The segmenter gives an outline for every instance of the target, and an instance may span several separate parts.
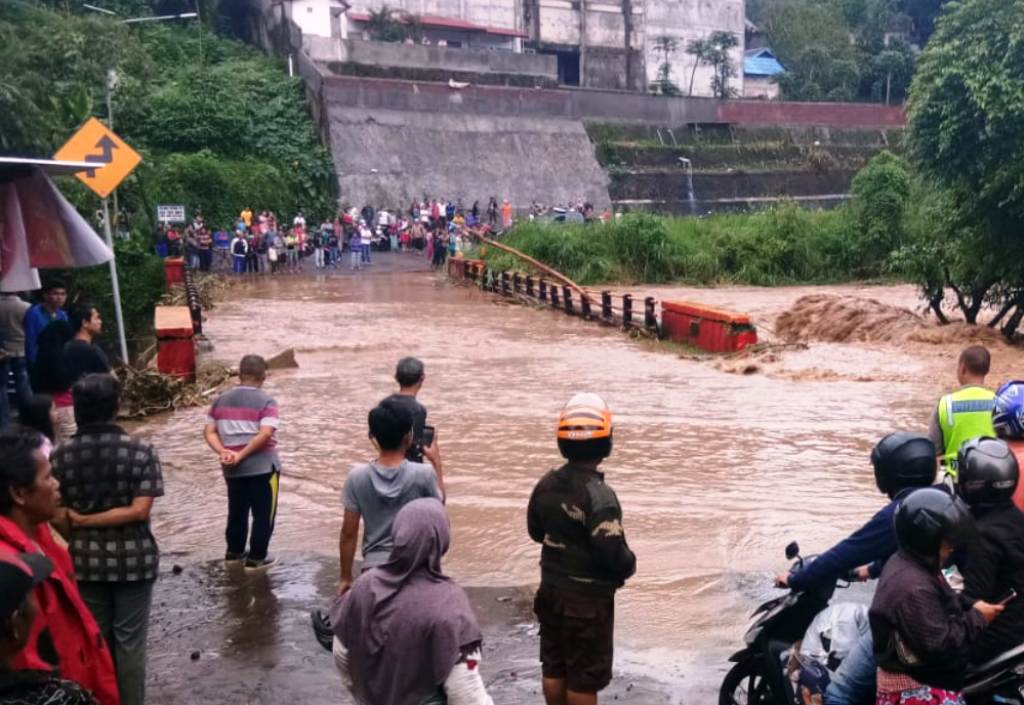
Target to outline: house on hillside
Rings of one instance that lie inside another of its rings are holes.
[[[780,90],[775,78],[786,71],[769,47],[763,47],[755,49],[748,49],[744,54],[744,85],[743,98],[771,100],[779,98]]]
[[[659,68],[667,62],[671,81],[695,96],[712,97],[715,69],[710,62],[687,50],[695,43],[725,31],[739,40],[728,56],[736,71],[729,83],[730,93],[745,96],[743,65],[745,38],[752,26],[745,19],[745,0],[596,0],[587,2],[555,0],[242,0],[259,22],[276,26],[290,20],[301,33],[301,44],[313,61],[367,65],[374,67],[374,76],[395,68],[398,75],[409,75],[409,71],[454,71],[461,67],[469,72],[534,77],[553,84],[602,89],[644,91],[658,76]],[[417,40],[382,42],[374,33],[375,14],[387,6],[396,22],[415,25]]]

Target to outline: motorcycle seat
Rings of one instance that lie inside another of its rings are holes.
[[[1014,648],[1002,653],[984,664],[976,665],[972,665],[968,670],[968,677],[998,669],[1004,668],[1011,663],[1017,661],[1024,660],[1024,643],[1023,643]]]

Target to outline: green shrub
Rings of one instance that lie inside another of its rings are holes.
[[[765,211],[748,214],[722,214],[700,219],[655,216],[641,213],[629,214],[620,221],[604,225],[566,225],[529,223],[516,227],[504,242],[551,266],[582,284],[617,281],[658,283],[675,280],[706,285],[723,282],[759,285],[776,285],[789,283],[846,281],[865,274],[849,244],[853,239],[847,209],[827,211],[805,209],[787,201]],[[486,258],[490,266],[500,269],[524,268],[519,258],[490,248]],[[886,272],[882,264],[865,275],[878,277]]]
[[[854,178],[851,186],[852,198],[850,205],[852,219],[858,230],[857,254],[863,266],[874,269],[887,259],[889,254],[904,244],[904,217],[910,196],[911,182],[907,165],[903,159],[887,151],[883,151],[872,159]]]

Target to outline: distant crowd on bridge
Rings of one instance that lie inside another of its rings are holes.
[[[373,265],[372,252],[406,252],[426,256],[434,268],[442,267],[447,258],[461,253],[470,240],[507,231],[516,223],[515,210],[509,200],[491,197],[485,208],[476,200],[467,208],[461,199],[453,200],[425,197],[411,203],[406,209],[345,206],[331,219],[325,219],[318,225],[308,222],[304,210],[298,210],[289,222],[268,209],[257,210],[245,205],[231,227],[217,227],[207,224],[201,212],[197,211],[191,222],[182,227],[167,223],[161,225],[157,234],[157,253],[162,257],[183,256],[189,268],[200,271],[229,271],[237,275],[268,275],[300,272],[309,267],[315,270],[339,269],[346,266],[355,271]],[[526,214],[528,220],[577,223],[594,221],[607,222],[613,217],[609,208],[596,217],[593,205],[581,200],[574,204],[545,206],[533,201]]]

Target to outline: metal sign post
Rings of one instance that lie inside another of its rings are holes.
[[[122,359],[125,365],[130,365],[130,359],[128,353],[122,310],[115,256],[111,258],[109,262],[116,320]],[[114,246],[110,221],[108,198],[103,198],[104,231],[107,244],[113,252]]]
[[[109,195],[138,164],[142,157],[96,118],[90,118],[79,130],[57,153],[55,158],[92,163],[94,167],[76,173],[76,177],[102,198],[104,230],[107,244],[113,253],[114,247],[108,199]],[[115,311],[122,360],[127,366],[131,362],[128,354],[117,273],[116,255],[109,260]]]

